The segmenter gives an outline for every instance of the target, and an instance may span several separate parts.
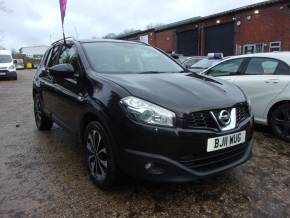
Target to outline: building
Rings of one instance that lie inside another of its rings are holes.
[[[271,0],[260,3],[254,4],[228,11],[204,17],[197,17],[162,26],[157,28],[120,35],[116,37],[117,39],[130,40],[140,40],[144,42],[160,48],[169,53],[173,52],[183,54],[188,56],[199,55],[205,55],[211,52],[223,52],[225,56],[237,55],[242,54],[251,53],[281,51],[290,51],[290,0]]]
[[[26,56],[35,60],[40,60],[43,56],[45,52],[49,47],[50,46],[41,45],[43,46],[37,46],[23,47],[19,49],[19,52],[22,54],[26,55]]]

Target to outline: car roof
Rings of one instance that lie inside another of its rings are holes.
[[[240,58],[246,58],[257,57],[268,58],[272,58],[277,59],[290,65],[290,52],[270,52],[266,53],[260,53],[250,54],[235,56],[231,57],[225,60],[230,60]]]
[[[121,43],[125,43],[138,44],[142,44],[147,45],[147,44],[142,42],[136,41],[117,40],[113,39],[75,39],[71,37],[67,37],[66,40],[66,42],[76,42],[85,43],[100,42],[104,42]],[[52,43],[52,45],[62,44],[64,43],[64,39],[59,39],[61,40],[58,40]]]
[[[5,55],[11,55],[11,51],[5,50],[0,50],[0,54]]]

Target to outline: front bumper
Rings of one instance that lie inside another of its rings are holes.
[[[0,71],[0,78],[17,78],[17,74],[16,71],[1,70]]]
[[[196,130],[161,128],[157,128],[129,123],[123,128],[121,137],[122,145],[118,152],[119,160],[119,165],[124,172],[131,176],[147,180],[161,182],[189,182],[204,177],[223,172],[239,165],[250,159],[252,154],[253,139],[253,119],[249,118],[234,130],[223,132],[216,132],[208,130]],[[246,142],[242,144],[217,151],[208,153],[207,150],[207,139],[246,130]]]

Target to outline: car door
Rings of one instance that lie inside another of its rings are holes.
[[[244,91],[251,100],[252,104],[252,109],[255,116],[256,120],[265,120],[264,114],[265,110],[270,102],[274,100],[278,94],[282,92],[287,85],[289,83],[287,79],[283,79],[283,76],[278,76],[280,69],[285,65],[281,61],[274,59],[270,58],[258,57],[253,57],[248,59],[247,64],[244,69],[241,75],[236,77],[231,78],[231,81],[243,89]]]
[[[51,115],[54,113],[55,107],[55,99],[57,94],[57,90],[55,86],[55,81],[53,77],[51,75],[49,71],[49,68],[53,66],[55,63],[58,57],[60,47],[58,45],[54,46],[49,50],[43,65],[41,66],[40,70],[39,79],[41,90],[41,94],[42,98],[43,108],[47,114]]]
[[[74,132],[78,130],[81,110],[85,97],[82,81],[83,76],[82,67],[77,51],[76,47],[72,44],[70,45],[64,45],[61,47],[59,56],[57,59],[56,64],[71,64],[74,68],[74,78],[54,78],[54,85],[57,90],[57,93],[54,100],[54,116],[57,121],[64,127]]]

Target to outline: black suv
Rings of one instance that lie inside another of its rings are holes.
[[[225,171],[243,163],[250,158],[252,149],[253,123],[253,118],[248,100],[242,91],[236,86],[221,80],[195,74],[188,71],[163,52],[146,44],[134,42],[111,40],[80,40],[67,39],[55,42],[47,51],[35,75],[33,86],[33,95],[36,125],[39,130],[48,130],[52,127],[54,122],[77,135],[86,150],[88,168],[92,179],[101,188],[106,189],[114,186],[122,174],[159,182],[185,182]]]

